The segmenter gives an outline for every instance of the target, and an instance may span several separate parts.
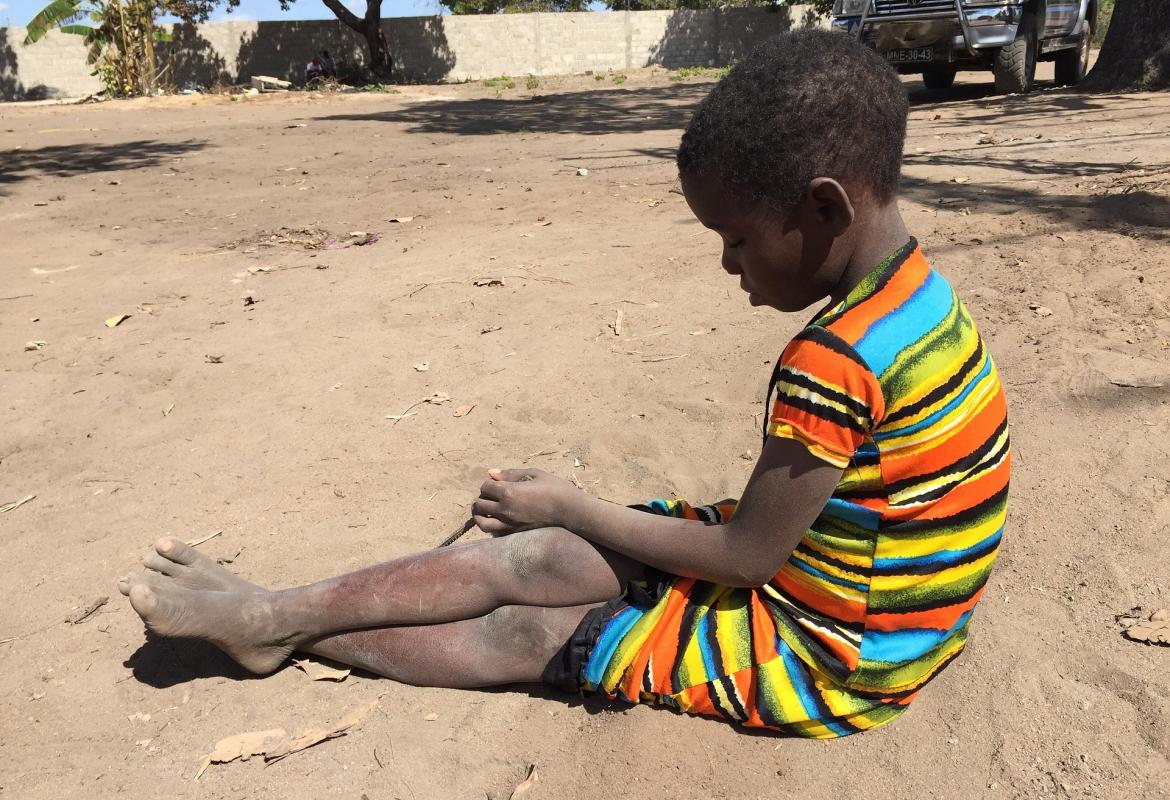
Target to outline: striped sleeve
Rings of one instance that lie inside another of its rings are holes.
[[[768,426],[768,434],[796,440],[804,444],[812,454],[837,467],[844,468],[884,413],[884,401],[876,376],[849,344],[825,328],[810,325],[789,343],[781,358],[774,385],[775,395]]]

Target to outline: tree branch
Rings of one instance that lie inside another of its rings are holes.
[[[323,0],[323,2],[342,23],[359,33],[364,33],[365,29],[364,22],[341,3],[340,0]]]

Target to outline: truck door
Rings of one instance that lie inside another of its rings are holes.
[[[1065,36],[1070,34],[1078,18],[1081,4],[1078,0],[1050,0],[1045,4],[1046,10],[1044,24],[1041,29],[1045,38]]]

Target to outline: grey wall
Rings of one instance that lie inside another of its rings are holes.
[[[514,76],[567,74],[658,65],[670,68],[686,66],[721,66],[741,57],[760,40],[790,28],[820,24],[807,5],[773,10],[735,8],[722,10],[558,13],[393,18],[382,21],[395,59],[395,80],[406,82],[434,82],[484,78],[505,74]],[[176,86],[245,82],[253,75],[268,75],[301,81],[305,64],[318,49],[329,49],[338,60],[361,61],[365,42],[335,20],[314,21],[226,22],[174,27],[174,44],[159,53]],[[32,96],[81,96],[101,88],[85,63],[85,50],[79,37],[53,33],[34,45],[23,47],[24,29],[0,29],[0,100]]]

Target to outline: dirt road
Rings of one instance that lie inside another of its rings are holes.
[[[1170,607],[1170,199],[1168,95],[990,97],[978,86],[916,99],[907,147],[904,213],[930,259],[955,283],[987,337],[1010,390],[1015,466],[1008,540],[974,626],[973,644],[892,728],[838,742],[814,743],[740,734],[725,724],[526,691],[488,693],[417,689],[354,674],[341,684],[313,682],[295,668],[252,681],[207,647],[144,640],[141,624],[113,587],[160,534],[212,538],[200,547],[258,582],[283,587],[432,546],[460,522],[486,467],[533,464],[577,479],[587,491],[625,502],[669,494],[707,501],[739,492],[758,449],[758,416],[769,366],[802,319],[750,308],[718,266],[716,238],[691,219],[676,186],[672,155],[689,109],[711,84],[641,72],[621,83],[579,77],[501,93],[479,85],[415,88],[389,95],[172,98],[68,107],[0,106],[0,503],[36,498],[0,515],[0,580],[10,596],[0,609],[0,797],[505,798],[533,763],[541,779],[527,797],[1153,798],[1170,794],[1170,650],[1123,640],[1112,616],[1133,606]],[[380,696],[380,708],[353,732],[265,768],[259,761],[214,765],[193,783],[199,761],[221,737],[247,730],[319,727]],[[64,621],[105,595],[111,600],[78,624]],[[440,391],[451,403],[413,405]]]

